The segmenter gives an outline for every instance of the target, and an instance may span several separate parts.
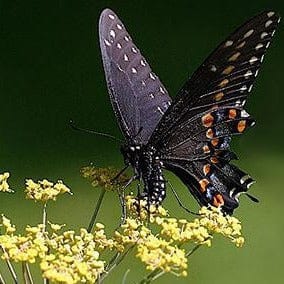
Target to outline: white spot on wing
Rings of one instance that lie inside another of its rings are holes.
[[[113,20],[114,18],[115,20],[115,16],[111,14],[109,14],[108,17]]]
[[[250,178],[250,176],[248,175],[243,176],[240,180],[240,183],[242,184],[246,183],[244,182]]]
[[[136,74],[137,73],[137,69],[133,67],[132,68],[131,70],[133,74]]]
[[[268,20],[265,24],[265,26],[266,28],[270,26],[273,22],[270,20]]]
[[[272,17],[275,13],[272,11],[270,12],[268,12],[267,15],[268,17]]]
[[[228,40],[227,42],[226,40],[225,46],[228,47],[232,45],[233,43],[233,41],[232,40]]]
[[[122,30],[123,26],[122,28],[122,25],[118,24],[116,25],[119,30]]]
[[[254,181],[250,182],[248,185],[247,183],[247,188],[249,188],[256,182]]]
[[[241,87],[240,90],[242,92],[246,91],[247,90],[247,86],[245,85]]]
[[[246,80],[247,79],[253,74],[251,70],[248,70],[245,74],[244,76]]]
[[[261,39],[265,38],[268,34],[267,32],[263,32],[261,35]]]
[[[127,43],[130,39],[130,37],[126,35],[124,38],[126,42],[127,40]]]
[[[154,98],[154,94],[152,93],[149,94],[149,95],[152,100]]]
[[[158,106],[157,108],[159,112],[163,115],[164,113],[160,107]]]
[[[114,30],[110,30],[110,34],[114,39],[116,35]]]
[[[264,58],[264,54],[263,54],[260,59],[260,62],[263,62]]]
[[[140,62],[142,66],[146,66],[146,64],[144,60],[142,58]]]
[[[253,34],[254,30],[252,29],[250,30],[244,34],[244,38],[247,38]]]
[[[252,64],[258,60],[258,58],[254,56],[252,57],[251,58],[249,61],[250,64]]]
[[[264,44],[260,43],[256,45],[255,49],[258,50],[264,46],[262,45]]]
[[[216,66],[215,65],[211,65],[210,71],[211,69],[212,72],[216,72],[217,70]]]
[[[127,55],[125,53],[124,55],[124,59],[125,61],[129,61],[129,59]]]
[[[137,53],[138,52],[136,48],[134,47],[131,48],[131,49],[133,53]]]
[[[244,110],[242,110],[241,113],[241,117],[249,117],[249,114]]]
[[[111,46],[111,44],[108,40],[104,39],[104,41],[107,46]]]
[[[231,198],[233,198],[234,192],[236,189],[237,188],[234,188],[230,190],[229,194]]]
[[[153,80],[155,80],[155,75],[154,77],[153,73],[150,73],[150,78]]]
[[[117,46],[117,48],[120,49],[123,47],[121,45],[118,41]]]
[[[163,88],[161,86],[160,88],[160,92],[163,94],[165,94],[165,92]]]

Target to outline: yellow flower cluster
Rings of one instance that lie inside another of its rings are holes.
[[[172,241],[167,241],[160,237],[154,236],[153,234],[149,234],[143,241],[138,244],[137,249],[137,257],[141,259],[146,265],[146,269],[153,271],[158,268],[166,272],[170,272],[178,275],[187,276],[186,268],[187,270],[187,259],[185,250],[177,247],[177,245],[171,245]]]
[[[72,194],[70,189],[65,185],[63,183],[61,180],[57,181],[55,184],[45,179],[41,180],[43,181],[38,181],[37,183],[30,179],[26,179],[26,187],[25,191],[27,199],[31,199],[37,201],[47,202],[49,200],[53,200],[55,201],[58,195],[66,193]]]
[[[88,233],[85,229],[81,229],[79,235],[76,235],[74,231],[67,231],[59,235],[54,233],[51,239],[47,240],[47,243],[49,248],[48,252],[42,260],[40,266],[43,273],[43,276],[51,281],[58,283],[74,284],[79,282],[82,283],[94,283],[98,277],[104,270],[104,261],[99,259],[100,254],[96,249],[97,244],[93,234]]]
[[[24,236],[18,235],[14,235],[15,230],[15,226],[11,224],[10,220],[3,216],[0,223],[5,229],[5,234],[0,235],[0,245],[4,251],[1,259],[9,260],[11,259],[16,262],[24,262],[35,263],[37,257],[43,257],[48,249],[45,244],[45,239],[42,230],[42,225],[38,225],[37,227],[29,227],[29,226],[25,229],[26,233]]]
[[[150,206],[148,209],[144,201],[140,201],[140,208],[137,210],[138,201],[131,197],[127,197],[127,205],[130,218],[127,218],[125,223],[121,226],[122,232],[115,232],[115,247],[119,250],[124,250],[128,247],[135,244],[137,245],[137,257],[146,264],[146,268],[152,271],[156,269],[159,269],[165,272],[170,272],[176,275],[187,276],[187,261],[186,250],[181,247],[186,244],[205,245],[210,246],[214,234],[217,233],[229,238],[238,247],[242,246],[244,239],[241,235],[241,226],[239,220],[230,216],[224,216],[219,209],[202,207],[200,211],[200,218],[196,218],[191,222],[184,219],[178,219],[169,217],[167,211],[160,206]],[[153,234],[154,230],[156,230],[157,234]],[[154,226],[151,230],[149,225]]]
[[[241,247],[244,243],[244,239],[241,235],[241,229],[242,229],[240,221],[236,218],[232,216],[222,214],[221,209],[212,206],[210,209],[203,207],[199,210],[202,217],[199,221],[201,226],[207,228],[210,234],[217,233],[221,234],[226,237],[230,239],[237,247]]]
[[[92,166],[82,167],[81,172],[82,176],[86,178],[91,181],[91,182],[94,187],[98,186],[110,191],[115,190],[116,190],[122,186],[127,182],[129,178],[124,174],[119,175],[119,177],[115,180],[113,180],[117,175],[119,172],[118,170],[111,167],[105,168],[100,168]]]
[[[42,273],[43,277],[57,283],[75,284],[79,282],[86,283],[94,283],[98,277],[104,270],[104,261],[99,259],[100,255],[98,249],[110,247],[113,245],[113,241],[108,242],[105,236],[102,224],[96,224],[95,234],[88,233],[85,229],[81,229],[79,235],[72,231],[58,232],[63,226],[55,224],[51,224],[51,233],[44,232],[42,223],[35,227],[26,227],[24,235],[14,235],[16,229],[6,217],[2,216],[0,224],[4,231],[0,238],[0,246],[3,252],[2,259],[12,261],[34,263],[38,260]]]
[[[99,222],[94,225],[92,233],[83,228],[77,233],[71,230],[63,231],[64,225],[52,224],[43,219],[43,223],[33,227],[27,226],[23,235],[16,234],[16,227],[3,215],[0,220],[0,248],[2,252],[1,258],[7,262],[38,263],[43,277],[55,283],[94,283],[99,279],[103,279],[113,267],[125,257],[130,249],[136,249],[135,255],[151,272],[146,278],[145,284],[164,273],[171,273],[177,276],[187,276],[188,258],[190,254],[202,245],[210,246],[215,234],[220,234],[228,239],[238,247],[243,246],[244,240],[241,234],[241,224],[237,218],[222,214],[220,208],[210,207],[202,207],[199,212],[199,216],[190,221],[183,219],[177,219],[169,216],[169,212],[161,206],[148,205],[146,200],[139,200],[131,196],[126,196],[127,217],[124,223],[116,230],[110,239],[105,235],[105,226]],[[46,179],[36,182],[28,178],[26,182],[26,194],[28,199],[44,202],[44,217],[46,217],[46,201],[55,200],[59,194],[72,192],[61,180],[54,184]],[[94,186],[98,185],[107,190],[119,189],[128,179],[125,175],[121,175],[114,184],[113,179],[119,172],[111,168],[105,168],[84,167],[82,171],[83,176],[91,180]],[[9,191],[7,180],[10,174],[6,173],[0,176],[0,191]],[[107,265],[105,260],[101,259],[101,254],[107,255],[111,249],[116,254]]]
[[[8,172],[4,172],[6,173],[0,174],[0,192],[13,192],[12,188],[11,190],[8,183],[7,180],[9,178],[10,174]]]

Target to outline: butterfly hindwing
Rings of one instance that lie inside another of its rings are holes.
[[[113,108],[118,120],[120,127],[128,142],[134,144],[146,144],[155,127],[170,104],[171,100],[165,88],[158,78],[152,71],[149,65],[136,46],[122,23],[114,12],[109,9],[105,9],[102,13],[100,18],[99,27],[100,43],[107,84]]]

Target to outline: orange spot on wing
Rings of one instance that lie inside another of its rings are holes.
[[[246,43],[244,40],[243,42],[239,44],[236,48],[239,49],[243,47]]]
[[[208,146],[206,145],[204,146],[203,147],[203,152],[206,153],[210,153],[210,150]]]
[[[214,164],[218,163],[218,159],[216,157],[212,157],[211,156],[210,161]]]
[[[215,98],[215,101],[219,101],[223,98],[224,94],[223,92],[219,92],[221,93],[217,93],[214,98]]]
[[[206,190],[207,185],[208,187],[209,181],[207,179],[203,179],[199,181],[200,187],[201,192],[205,192]]]
[[[207,138],[212,139],[214,135],[214,133],[212,129],[213,128],[211,128],[207,130],[206,135]]]
[[[226,86],[229,82],[229,80],[227,79],[225,79],[221,81],[219,85],[221,87],[222,87]]]
[[[228,60],[230,62],[237,60],[241,53],[239,52],[237,52],[231,56]]]
[[[218,145],[219,141],[219,139],[217,138],[213,139],[211,141],[212,146],[216,147]]]
[[[213,124],[214,118],[211,114],[212,113],[209,113],[207,114],[202,117],[202,123],[205,127],[209,127]]]
[[[237,113],[236,109],[230,109],[229,112],[229,117],[230,119],[234,119],[236,117]]]
[[[222,74],[227,75],[231,73],[234,69],[235,67],[232,65],[229,66],[223,70]]]
[[[246,127],[246,120],[242,120],[238,122],[237,129],[239,133],[240,131],[240,133],[244,131]]]
[[[204,175],[207,175],[210,171],[210,164],[205,164],[207,165],[204,165],[203,169]]]
[[[213,204],[215,207],[219,207],[223,205],[224,205],[224,200],[222,195],[218,193],[219,194],[216,194],[213,198]]]

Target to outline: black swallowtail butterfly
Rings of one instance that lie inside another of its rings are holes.
[[[242,133],[255,123],[252,117],[243,109],[248,95],[251,91],[256,76],[280,19],[276,12],[264,12],[252,18],[240,27],[218,46],[183,86],[173,101],[169,96],[167,91],[133,42],[130,36],[116,14],[109,9],[105,9],[100,16],[99,27],[100,44],[108,89],[112,105],[120,127],[126,141],[121,149],[126,165],[131,165],[134,170],[133,180],[138,179],[143,181],[144,189],[139,198],[147,199],[151,204],[160,204],[166,196],[166,182],[162,169],[170,170],[180,178],[201,205],[211,205],[222,208],[223,212],[231,214],[239,204],[238,196],[242,193],[246,193],[253,180],[250,176],[229,162],[237,157],[229,148],[231,137]]]

